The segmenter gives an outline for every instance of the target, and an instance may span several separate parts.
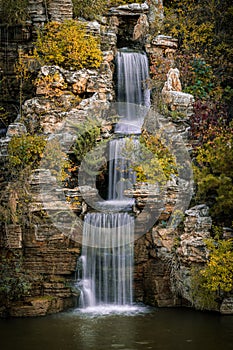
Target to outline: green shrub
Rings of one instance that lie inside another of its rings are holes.
[[[68,179],[69,168],[71,167],[71,163],[66,153],[62,151],[61,146],[58,139],[54,138],[47,142],[46,146],[43,153],[42,158],[40,165],[45,169],[49,169],[51,173],[51,175],[55,176],[58,183],[64,183],[64,181]]]
[[[213,75],[212,67],[208,64],[201,58],[193,58],[193,59],[190,63],[191,74],[191,78],[187,85],[187,86],[184,90],[184,92],[190,93],[194,95],[194,97],[202,98],[204,99],[208,97],[213,93],[213,89],[216,88],[215,83],[215,78]]]
[[[79,165],[82,161],[85,168],[85,172],[89,174],[95,174],[99,173],[99,169],[104,161],[103,153],[107,140],[100,140],[101,130],[101,121],[96,118],[88,118],[84,123],[74,126],[77,130],[77,136],[76,143],[73,150]],[[100,149],[98,146],[99,143]]]
[[[94,148],[97,142],[97,140],[100,136],[101,130],[101,123],[96,119],[95,118],[91,119],[88,118],[85,122],[74,126],[77,130],[77,135],[76,144],[74,150],[76,156],[79,161],[81,161],[89,151]]]
[[[75,69],[90,68],[98,68],[102,61],[102,54],[100,50],[98,40],[93,36],[87,33],[83,25],[73,20],[69,20],[62,23],[52,22],[48,23],[38,34],[37,40],[35,44],[35,50],[34,55],[42,65],[46,64],[53,65],[58,65],[67,69],[71,68]]]
[[[6,23],[9,25],[20,24],[24,24],[26,20],[30,19],[30,17],[28,11],[28,0],[0,0],[1,17],[2,23]]]
[[[194,174],[197,185],[197,190],[196,199],[207,203],[211,208],[211,213],[215,221],[223,222],[226,225],[231,225],[231,219],[233,208],[233,135],[232,128],[228,128],[228,129],[216,136],[213,140],[209,140],[204,144],[196,149],[196,164],[194,167]]]
[[[172,174],[177,174],[176,161],[174,156],[170,153],[169,149],[165,144],[160,136],[161,135],[153,135],[147,132],[148,131],[144,131],[140,137],[139,141],[140,141],[139,145],[134,143],[131,139],[127,140],[125,149],[123,155],[128,158],[134,171],[136,172],[137,181],[140,182],[154,183],[158,182],[160,185],[164,185],[170,178]]]
[[[24,134],[26,135],[12,137],[10,141],[8,146],[9,162],[10,168],[15,171],[20,171],[27,167],[34,167],[38,166],[46,143],[45,137],[40,135],[28,135]]]
[[[29,179],[32,172],[32,169],[38,167],[41,159],[46,142],[44,136],[36,135],[25,135],[12,137],[8,145],[9,163],[9,172],[7,175],[7,180],[10,181],[2,194],[2,198],[6,199],[0,203],[0,218],[5,222],[23,225],[28,225],[30,219],[30,215],[29,206],[31,201],[30,186]]]
[[[102,15],[104,12],[109,2],[108,0],[82,0],[84,1],[77,0],[73,0],[73,6],[74,16],[77,17],[82,17],[89,20],[95,19],[97,15]]]
[[[17,254],[10,256],[6,253],[2,251],[0,262],[0,305],[6,305],[10,301],[15,301],[19,300],[28,295],[31,289],[32,283],[32,276],[22,268],[22,257]]]

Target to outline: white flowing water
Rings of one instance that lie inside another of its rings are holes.
[[[124,190],[131,188],[135,182],[136,178],[135,173],[132,169],[130,164],[130,160],[122,156],[126,147],[126,138],[122,138],[118,139],[114,139],[109,142],[109,173],[108,196],[108,200],[126,200],[127,198],[124,194]]]
[[[134,224],[134,220],[128,213],[88,213],[85,218],[84,226],[82,252],[83,277],[82,281],[81,304],[83,307],[94,306],[101,304],[108,304],[121,305],[132,304],[133,298],[133,284],[132,280],[133,264],[133,246]]]
[[[145,114],[145,107],[149,106],[150,93],[146,85],[148,78],[148,66],[147,57],[144,53],[136,52],[130,52],[123,50],[117,54],[116,60],[117,74],[117,100],[120,104],[117,110],[120,120],[115,127],[115,133],[122,136],[109,142],[109,166],[108,199],[103,207],[106,212],[89,213],[85,215],[83,234],[81,263],[82,267],[82,279],[77,282],[80,290],[80,304],[81,308],[110,307],[126,307],[133,304],[133,268],[134,252],[133,248],[134,242],[134,217],[125,211],[132,209],[134,201],[124,195],[124,191],[132,187],[135,182],[135,174],[130,166],[129,160],[125,159],[122,153],[125,148],[127,135],[140,134]]]
[[[150,107],[150,90],[148,89],[149,73],[148,60],[146,54],[141,52],[133,52],[123,48],[116,56],[116,94],[118,105],[118,114],[122,117],[115,128],[115,133],[126,134],[141,134],[141,127],[143,123],[146,110]]]
[[[143,105],[149,107],[150,105],[150,92],[147,86],[148,84],[149,75],[148,60],[146,54],[141,52],[133,52],[123,48],[116,56],[116,67],[117,71],[116,78],[116,87],[117,101],[130,103],[136,105]]]

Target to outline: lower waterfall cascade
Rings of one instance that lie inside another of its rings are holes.
[[[82,254],[78,263],[82,270],[81,276],[76,283],[80,291],[79,304],[81,308],[93,307],[101,305],[111,305],[124,306],[133,304],[133,277],[134,255],[134,217],[128,210],[132,208],[133,200],[124,196],[124,191],[132,187],[136,180],[135,174],[130,167],[129,161],[125,160],[122,154],[127,137],[140,134],[144,116],[140,114],[140,106],[149,107],[150,92],[146,85],[149,75],[148,63],[146,54],[125,49],[121,49],[116,56],[116,68],[117,102],[120,102],[118,112],[120,119],[114,130],[116,137],[111,140],[108,145],[109,159],[108,195],[106,203],[111,202],[110,211],[106,204],[105,212],[90,212],[85,215],[84,221],[82,245]],[[127,210],[122,211],[120,203],[128,202]]]
[[[133,262],[133,250],[134,220],[128,213],[88,213],[85,218],[83,240],[82,264],[83,268],[82,291],[80,301],[81,306],[94,306],[100,304],[112,304],[119,305],[132,304],[133,298],[132,276]]]

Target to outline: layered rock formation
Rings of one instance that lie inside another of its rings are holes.
[[[48,20],[53,21],[60,22],[67,19],[72,19],[73,15],[73,5],[72,0],[51,0],[47,2],[42,0],[29,0],[29,4],[28,9],[32,22],[33,26],[37,27],[42,25],[48,21]]]
[[[162,227],[162,225],[155,225],[150,233],[136,242],[135,249],[135,271],[136,297],[140,300],[155,306],[165,306],[167,307],[185,305],[192,305],[194,302],[192,295],[191,278],[191,269],[195,266],[201,266],[207,261],[208,253],[203,238],[210,238],[211,220],[208,214],[208,209],[204,204],[187,210],[184,222],[184,227],[181,232],[177,229]]]

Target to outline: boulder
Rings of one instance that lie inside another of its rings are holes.
[[[220,307],[220,313],[226,315],[232,315],[233,313],[233,296],[230,297],[226,298],[225,298],[222,303]]]

